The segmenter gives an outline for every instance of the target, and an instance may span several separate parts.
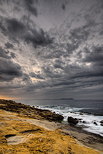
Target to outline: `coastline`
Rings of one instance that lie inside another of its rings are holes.
[[[97,134],[92,133],[84,130],[80,127],[74,126],[68,125],[70,124],[66,125],[68,124],[63,124],[62,129],[61,127],[62,132],[67,134],[68,135],[69,135],[73,137],[86,146],[91,147],[91,148],[103,151],[103,137]]]
[[[14,148],[14,146],[18,152],[18,146],[24,148],[24,152],[25,153],[34,153],[32,152],[34,151],[28,152],[28,148],[25,148],[26,144],[31,147],[30,143],[35,141],[35,144],[37,152],[35,153],[40,153],[40,148],[42,152],[44,150],[44,153],[54,153],[54,154],[59,150],[66,153],[74,152],[79,154],[81,150],[82,152],[83,150],[83,154],[87,153],[90,154],[95,153],[99,153],[103,152],[103,138],[98,135],[93,134],[85,131],[79,128],[61,123],[57,120],[59,119],[54,120],[54,118],[51,120],[47,120],[45,117],[41,118],[38,116],[35,118],[31,117],[27,115],[25,116],[24,112],[21,113],[9,111],[6,110],[1,107],[0,111],[0,115],[1,123],[2,126],[0,131],[2,132],[0,146],[2,149],[1,153],[11,153]],[[37,140],[35,139],[43,140],[43,145],[45,149],[43,149],[41,141],[37,142]],[[10,148],[8,152],[5,151],[8,146]],[[67,151],[67,147],[72,148],[68,150]],[[1,102],[0,105],[0,106],[4,106]],[[29,151],[32,149],[33,150],[33,146],[32,148],[29,148]],[[20,148],[19,151],[23,150],[22,148]],[[53,116],[54,113],[49,114]],[[50,150],[55,150],[52,152],[50,152]],[[51,147],[51,144],[53,144],[53,147]],[[61,144],[62,148],[59,148]],[[48,137],[50,139],[47,141]],[[77,149],[79,150],[77,152],[76,148]],[[55,115],[56,119],[58,116],[56,117]],[[51,143],[50,144],[50,145],[47,144]],[[19,122],[19,127],[18,125]],[[44,140],[45,137],[45,142]]]
[[[103,136],[103,128],[102,124],[103,116],[100,115],[102,114],[97,115],[93,113],[84,112],[83,109],[86,109],[85,106],[83,108],[84,102],[80,103],[82,104],[81,107],[77,105],[78,106],[76,106],[69,104],[63,104],[63,105],[61,104],[57,105],[58,102],[57,101],[56,105],[52,106],[53,105],[42,105],[38,106],[38,108],[45,109],[47,109],[51,111],[59,114],[63,116],[64,117],[63,122],[64,122],[68,124],[68,117],[72,117],[72,122],[74,117],[74,121],[76,122],[76,126],[79,127],[80,127],[84,130],[88,132],[89,132],[100,135],[101,136]],[[99,112],[102,108],[100,109],[98,108],[96,113],[101,113]],[[91,109],[88,106],[87,110]],[[93,110],[94,112],[94,108],[92,108]],[[68,103],[70,103],[69,101]]]

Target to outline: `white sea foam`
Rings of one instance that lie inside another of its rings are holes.
[[[103,136],[103,126],[101,126],[100,121],[103,120],[103,116],[97,116],[89,114],[85,114],[83,113],[81,114],[80,110],[84,109],[82,108],[75,108],[60,106],[39,106],[39,108],[43,109],[47,109],[58,114],[62,115],[64,117],[64,121],[67,121],[68,116],[73,117],[79,119],[79,124],[78,122],[77,126],[81,127],[85,130],[89,132],[91,132],[95,134],[99,134],[99,135]]]

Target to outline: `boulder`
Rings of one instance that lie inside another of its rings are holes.
[[[77,118],[70,117],[69,116],[67,120],[69,124],[74,125],[75,125],[79,122]]]

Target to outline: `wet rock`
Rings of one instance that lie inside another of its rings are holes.
[[[86,121],[83,121],[83,123],[86,123]]]
[[[98,124],[94,121],[93,123],[96,125]]]
[[[78,123],[78,119],[76,118],[70,117],[69,116],[67,120],[68,122],[68,123],[72,125],[76,125]]]
[[[100,121],[101,126],[103,126],[103,120]]]
[[[80,113],[80,115],[83,115],[83,113]]]

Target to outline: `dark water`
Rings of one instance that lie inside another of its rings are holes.
[[[29,104],[32,105],[42,105],[50,107],[51,105],[51,107],[56,106],[67,107],[76,108],[80,108],[82,112],[85,112],[98,115],[103,115],[103,101],[99,100],[101,101],[89,100],[91,101],[87,100],[34,100],[34,102]]]

